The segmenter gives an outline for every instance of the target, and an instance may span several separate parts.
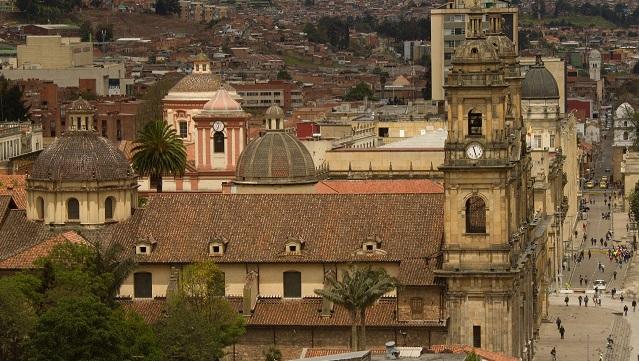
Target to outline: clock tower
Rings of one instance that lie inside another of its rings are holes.
[[[463,344],[527,358],[534,337],[535,325],[534,317],[536,296],[534,275],[536,247],[530,236],[530,223],[533,219],[532,199],[528,196],[530,164],[519,107],[519,91],[513,91],[507,67],[493,43],[487,41],[483,32],[483,12],[476,5],[467,16],[466,41],[456,49],[445,85],[448,105],[448,136],[445,146],[445,160],[442,168],[445,182],[445,233],[442,268],[437,274],[447,281],[446,301],[448,316],[448,343]]]

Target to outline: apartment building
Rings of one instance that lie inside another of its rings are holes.
[[[81,42],[80,38],[64,37],[56,35],[50,36],[27,36],[26,43],[17,46],[17,63],[19,69],[62,69],[81,66],[92,65],[93,61],[93,51],[92,44],[88,42]]]
[[[450,62],[456,48],[465,41],[465,31],[466,17],[475,3],[475,0],[449,0],[446,4],[431,10],[431,52],[432,100],[444,100],[445,96],[443,87],[445,78],[450,68]],[[504,32],[514,42],[516,50],[518,46],[518,27],[519,17],[518,8],[503,0],[480,0],[478,3],[484,14],[501,14],[504,19]],[[483,21],[484,26],[488,27],[488,21]]]
[[[295,84],[290,82],[279,80],[271,80],[267,82],[253,82],[233,83],[232,86],[236,90],[238,95],[243,99],[242,106],[247,109],[256,108],[267,108],[272,105],[277,105],[286,110],[299,107],[303,105],[302,89]]]
[[[229,15],[230,8],[227,6],[214,5],[206,1],[199,1],[183,0],[179,2],[181,11],[180,12],[180,18],[185,21],[198,23],[203,22],[209,22],[213,20],[217,20],[227,18]]]

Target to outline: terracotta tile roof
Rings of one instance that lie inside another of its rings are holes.
[[[367,193],[444,193],[443,185],[432,180],[424,179],[402,180],[324,180],[316,184],[315,189],[316,193],[358,193],[362,194]]]
[[[479,348],[475,348],[468,345],[432,345],[427,352],[434,353],[469,353],[473,351],[483,359],[487,361],[519,361],[520,359],[516,357],[508,356],[501,353],[490,351],[483,349]]]
[[[28,221],[24,210],[16,210],[8,209],[4,211],[4,220],[0,228],[0,260],[5,259],[37,244],[51,237],[55,234],[49,230],[48,227],[40,223]],[[9,196],[0,196],[1,199]]]
[[[122,300],[118,301],[124,310],[136,312],[143,318],[145,322],[151,324],[155,323],[163,317],[166,312],[167,305],[165,299],[156,299],[154,300]]]
[[[431,285],[435,283],[435,276],[434,271],[437,267],[437,259],[434,254],[433,257],[427,258],[405,259],[400,262],[400,270],[398,278],[399,283],[405,286]]]
[[[348,353],[352,351],[348,348],[307,348],[304,358],[319,357],[325,356],[338,355],[344,353]],[[379,350],[375,348],[370,350],[372,354],[385,354],[385,350],[380,348]]]
[[[152,240],[154,244],[151,255],[135,257],[139,263],[190,262],[209,259],[208,246],[210,241],[222,239],[227,242],[223,256],[215,257],[217,263],[274,262],[337,262],[360,261],[397,262],[402,260],[428,257],[440,251],[443,234],[443,194],[241,194],[216,194],[175,193],[157,195],[150,200],[145,209],[136,211],[130,220],[114,226],[113,240],[124,245],[130,252],[134,252],[136,242]],[[285,243],[292,239],[303,240],[302,255],[285,255]],[[362,245],[370,236],[381,242],[381,251],[368,253],[362,251]]]
[[[349,313],[342,307],[336,305],[330,317],[322,317],[320,313],[322,304],[321,298],[284,299],[280,298],[259,298],[251,317],[246,318],[247,326],[320,326],[333,327],[338,326],[349,327],[351,323]],[[445,327],[443,323],[439,323],[437,320],[425,321],[398,321],[396,317],[396,298],[383,298],[378,303],[367,310],[367,325],[371,327],[387,327],[391,326],[414,327]],[[152,323],[158,320],[166,310],[166,299],[156,299],[154,300],[123,300],[119,301],[123,307],[139,313],[148,322]],[[233,297],[227,299],[231,305],[238,313],[242,308],[242,298]]]
[[[26,209],[27,204],[26,197],[26,192],[25,188],[26,182],[26,175],[0,175],[0,195],[11,195],[16,205],[20,209]]]
[[[24,249],[17,253],[0,261],[0,269],[10,269],[14,270],[19,269],[29,269],[34,268],[34,263],[37,259],[48,255],[54,247],[65,242],[78,243],[88,243],[86,240],[74,231],[69,231],[52,236],[39,243],[35,244],[28,248]]]

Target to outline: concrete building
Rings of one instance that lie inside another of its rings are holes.
[[[303,105],[302,89],[294,83],[280,80],[270,80],[266,82],[258,82],[260,81],[251,82],[233,83],[231,84],[243,101],[242,105],[247,109],[256,108],[267,108],[273,105],[279,106],[287,111],[299,107]]]
[[[20,69],[65,69],[84,66],[91,66],[93,63],[93,47],[92,43],[86,42],[81,42],[79,38],[74,38],[62,37],[58,35],[50,36],[27,36],[26,43],[17,46],[17,67]]]
[[[64,38],[58,35],[51,36],[28,36],[26,44],[18,45],[17,69],[0,69],[0,74],[8,79],[17,80],[35,79],[53,81],[58,87],[75,87],[82,91],[90,92],[100,96],[123,95],[131,95],[133,88],[133,79],[127,78],[124,63],[107,63],[93,66],[93,49],[91,43],[80,42],[78,38]]]
[[[613,143],[612,172],[612,181],[621,181],[621,165],[624,156],[633,145],[636,139],[632,118],[635,112],[634,108],[629,103],[623,103],[615,110],[613,117]]]
[[[431,10],[431,57],[432,99],[441,101],[445,100],[444,87],[444,80],[450,68],[452,57],[457,47],[464,43],[465,37],[467,16],[476,0],[449,0],[445,4]],[[478,3],[482,8],[482,14],[500,14],[504,19],[504,31],[515,45],[515,52],[518,52],[518,33],[519,13],[517,7],[511,7],[509,1],[497,0],[483,0]]]

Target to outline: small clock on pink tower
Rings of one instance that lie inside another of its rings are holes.
[[[474,160],[478,159],[482,157],[484,152],[482,145],[478,143],[470,143],[466,148],[466,153],[467,157]]]
[[[215,121],[213,125],[213,130],[216,132],[220,132],[224,130],[225,126],[223,122],[221,121]]]

